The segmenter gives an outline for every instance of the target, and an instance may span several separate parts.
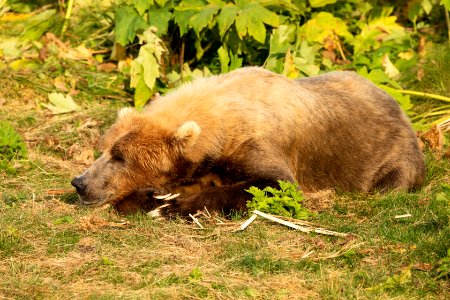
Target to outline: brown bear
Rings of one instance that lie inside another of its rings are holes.
[[[105,134],[101,143],[103,154],[87,171],[72,180],[84,205],[115,204],[119,210],[128,211],[140,208],[160,216],[185,215],[205,208],[226,213],[244,208],[251,195],[245,191],[250,187],[278,186],[277,180],[297,181],[302,191],[309,192],[332,188],[348,191],[372,192],[390,189],[407,190],[420,185],[424,179],[424,160],[409,121],[394,99],[367,80],[351,72],[332,72],[322,76],[293,80],[260,68],[248,67],[225,74],[195,80],[154,101],[141,113],[128,108],[120,111],[117,122]],[[180,193],[179,197],[165,200],[155,195]]]

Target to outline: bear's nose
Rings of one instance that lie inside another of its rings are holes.
[[[71,182],[72,185],[76,188],[77,192],[80,196],[83,196],[85,193],[86,185],[84,182],[84,176],[77,176],[79,177],[75,177]]]

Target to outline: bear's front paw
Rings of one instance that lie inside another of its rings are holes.
[[[186,203],[188,203],[190,198],[181,198],[179,194],[168,194],[164,195],[159,195],[153,196],[159,205],[154,209],[148,212],[148,216],[149,215],[155,218],[161,218],[165,219],[177,216],[187,216],[191,211],[186,210]]]

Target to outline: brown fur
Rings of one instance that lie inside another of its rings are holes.
[[[204,208],[226,211],[243,208],[250,195],[243,190],[251,186],[277,186],[277,179],[297,181],[304,191],[311,192],[330,188],[366,192],[389,189],[407,190],[421,184],[424,178],[424,161],[413,131],[407,118],[393,99],[370,82],[351,72],[333,72],[325,75],[295,81],[259,68],[245,68],[227,74],[200,79],[156,100],[142,114],[128,110],[121,112],[118,121],[105,135],[102,143],[104,154],[81,176],[74,179],[82,200],[85,204],[93,204],[129,202],[144,203],[147,211],[162,205],[161,214],[185,214]],[[179,198],[166,202],[156,201],[151,197],[156,193],[178,192],[182,194]]]

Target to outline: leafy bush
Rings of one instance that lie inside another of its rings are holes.
[[[311,1],[301,0],[266,1],[243,0],[173,0],[140,0],[123,3],[116,8],[115,27],[115,41],[124,47],[135,43],[135,38],[152,27],[156,37],[140,37],[140,41],[152,43],[151,52],[140,50],[138,58],[142,72],[131,72],[135,90],[135,104],[139,107],[143,106],[153,92],[177,85],[194,77],[212,73],[227,72],[244,65],[259,65],[292,78],[315,75],[322,71],[338,69],[355,69],[379,85],[394,97],[408,113],[412,107],[409,96],[399,92],[400,86],[395,80],[403,72],[416,65],[420,59],[420,54],[416,49],[419,43],[417,36],[418,28],[425,28],[425,21],[436,23],[438,29],[445,28],[445,22],[441,22],[447,2],[427,1],[409,1],[405,7],[408,17],[401,22],[415,25],[413,32],[400,23],[397,16],[404,16],[396,12],[390,1],[318,0]],[[154,57],[158,47],[166,49]],[[146,73],[151,75],[148,79],[141,76]]]
[[[253,199],[247,202],[247,207],[250,211],[257,210],[264,212],[282,216],[290,217],[298,219],[306,219],[309,214],[307,210],[301,206],[301,202],[303,199],[302,193],[299,189],[298,184],[280,180],[278,181],[281,191],[271,187],[267,187],[262,190],[256,187],[251,187],[246,191],[253,195]]]

